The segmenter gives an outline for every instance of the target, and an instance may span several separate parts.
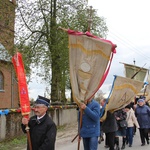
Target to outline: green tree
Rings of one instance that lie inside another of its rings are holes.
[[[86,0],[38,0],[26,1],[18,0],[18,4],[16,20],[16,41],[17,45],[22,45],[22,53],[28,56],[25,57],[30,59],[25,62],[30,67],[32,63],[33,65],[39,68],[40,72],[37,72],[37,75],[42,76],[44,81],[51,87],[51,97],[52,101],[66,101],[65,94],[65,90],[67,87],[70,88],[69,74],[68,59],[68,39],[67,34],[58,29],[59,26],[62,26],[64,28],[69,28],[75,30],[83,31],[83,32],[87,30],[87,25],[88,25],[87,21],[88,17],[87,9],[88,9]],[[91,28],[91,32],[101,37],[106,37],[107,27],[104,18],[99,18],[94,10],[93,15],[93,23]],[[24,47],[28,47],[28,50],[23,48]]]

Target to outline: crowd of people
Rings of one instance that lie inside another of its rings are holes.
[[[105,148],[109,148],[109,150],[116,150],[125,149],[126,146],[132,147],[133,145],[134,135],[137,129],[139,129],[140,136],[141,142],[141,146],[145,146],[144,145],[149,143],[150,121],[150,107],[144,98],[136,99],[136,103],[132,103],[128,105],[124,108],[113,111],[109,111],[105,112],[105,107],[107,102],[106,99],[103,99],[98,102],[93,98],[87,100],[80,104],[79,109],[79,118],[78,116],[79,124],[79,142],[82,138],[84,150],[98,150],[98,143],[100,144],[103,140],[105,143]],[[38,97],[35,103],[35,116],[33,116],[29,119],[24,117],[22,119],[22,128],[23,132],[27,133],[26,127],[30,127],[30,135],[32,146],[32,150],[55,150],[55,145],[57,129],[55,124],[49,116],[47,112],[49,105],[49,100],[43,97]],[[119,140],[119,136],[122,140],[122,143],[120,148]],[[27,149],[30,150],[30,144],[28,141]],[[106,117],[103,121],[101,119],[105,113]]]
[[[104,132],[105,136],[105,141],[104,139],[105,144],[105,148],[109,148],[109,150],[116,150],[125,149],[126,146],[132,147],[133,145],[134,135],[136,131],[136,129],[139,129],[141,144],[141,146],[144,146],[145,144],[149,144],[150,123],[150,107],[148,103],[145,99],[145,97],[138,97],[140,98],[136,98],[136,102],[132,102],[124,108],[118,110],[114,112],[107,112],[107,116],[105,120],[102,123],[101,121],[102,126],[101,130]],[[122,144],[120,146],[119,141],[119,136],[122,140]],[[103,137],[99,138],[102,139],[102,138]]]

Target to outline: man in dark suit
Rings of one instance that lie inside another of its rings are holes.
[[[35,104],[34,110],[35,112],[35,116],[33,116],[28,120],[27,118],[23,117],[22,120],[22,129],[24,133],[26,133],[26,129],[25,131],[26,125],[28,125],[30,129],[30,133],[32,148],[32,150],[53,150],[55,149],[55,145],[56,135],[57,129],[55,124],[52,120],[48,115],[47,112],[50,100],[41,96],[39,96],[36,101]],[[29,150],[29,144],[28,142],[27,150]]]

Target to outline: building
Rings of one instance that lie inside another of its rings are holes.
[[[15,4],[15,0],[0,0],[0,109],[11,108],[18,108],[19,99],[18,92],[17,80],[16,80],[12,62],[11,61],[11,56],[13,55],[14,47],[14,33],[15,15],[15,9],[16,5]]]

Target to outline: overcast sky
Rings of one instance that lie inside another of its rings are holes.
[[[124,76],[124,65],[118,62],[122,62],[130,64],[134,64],[133,61],[134,60],[136,61],[135,64],[140,67],[144,66],[144,67],[149,69],[150,67],[150,17],[149,0],[89,0],[89,5],[91,6],[98,11],[98,16],[102,16],[106,19],[106,23],[109,30],[107,38],[109,40],[116,44],[117,44],[117,49],[116,47],[117,52],[114,56],[110,71],[108,76],[106,80],[101,89],[105,92],[109,91],[109,89],[112,83],[113,77],[114,79],[113,75],[119,75]],[[146,64],[145,66],[143,65]]]
[[[111,84],[112,84],[113,80],[113,75],[119,75],[124,76],[124,66],[120,62],[128,63],[129,64],[133,64],[133,60],[135,60],[137,66],[144,67],[149,69],[150,67],[150,15],[149,0],[89,0],[89,6],[93,6],[93,9],[97,9],[98,15],[103,17],[106,19],[106,23],[109,30],[108,34],[107,39],[111,41],[115,44],[117,44],[117,49],[116,47],[117,52],[114,56],[110,71],[106,80],[101,88],[101,89],[104,93],[109,92]],[[44,94],[45,86],[41,84],[33,82],[35,84],[30,84],[29,87],[29,91],[30,97],[36,98],[38,93],[39,94],[43,95]],[[146,64],[145,66],[143,65]]]

